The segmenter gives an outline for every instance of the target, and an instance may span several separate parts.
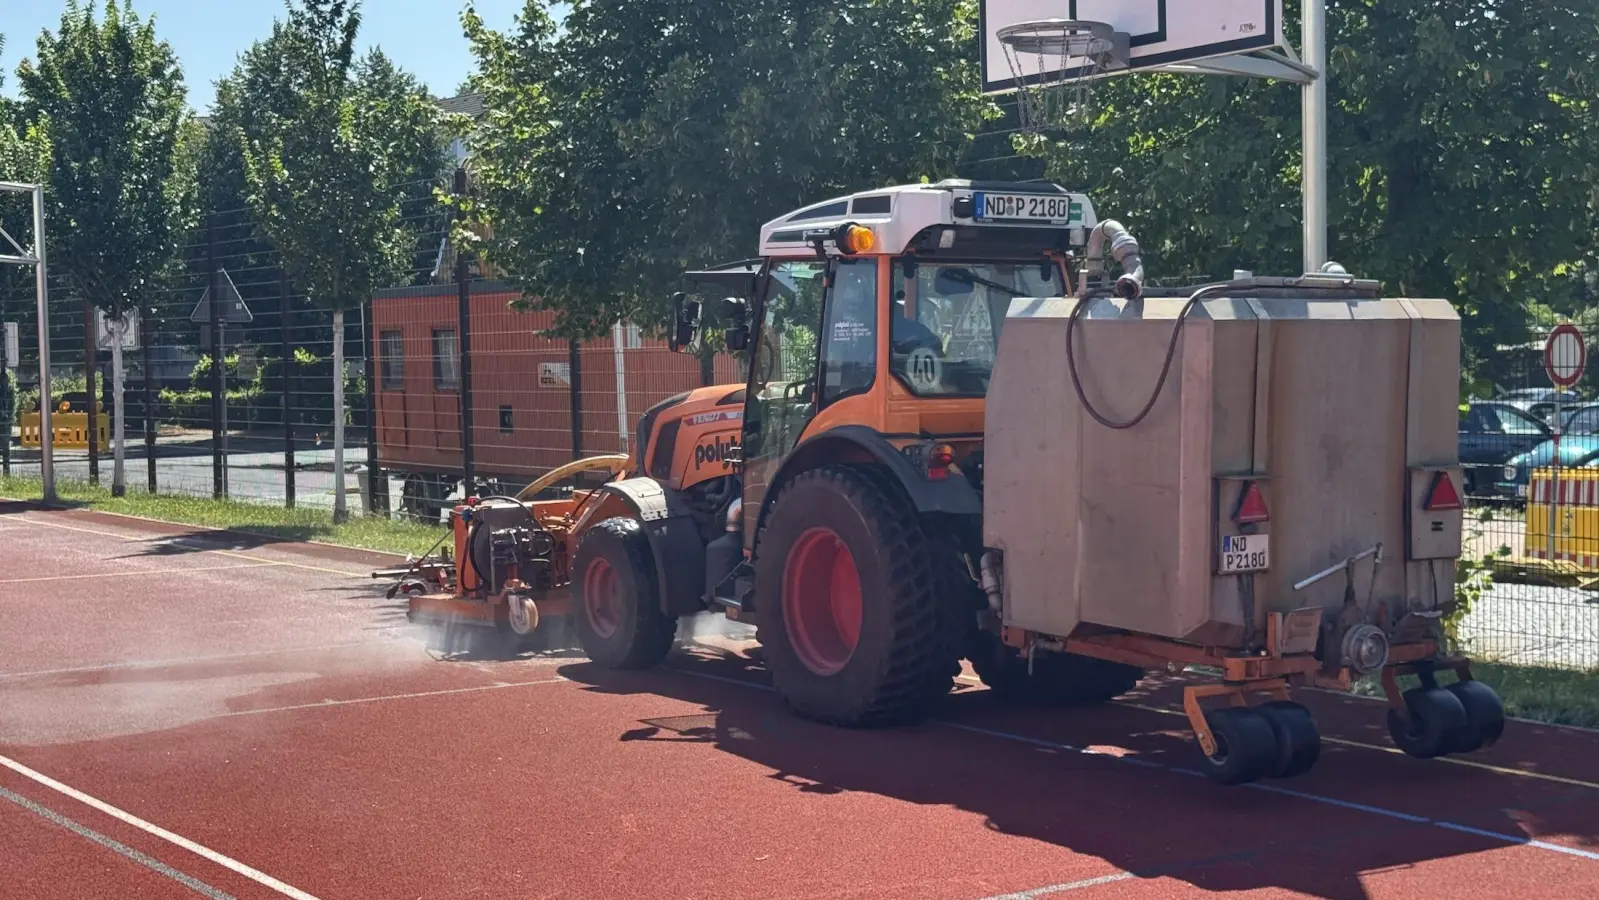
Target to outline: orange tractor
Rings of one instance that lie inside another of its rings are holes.
[[[407,576],[414,613],[474,620],[523,637],[567,614],[584,651],[602,667],[649,668],[671,652],[680,617],[711,611],[754,625],[776,690],[799,715],[848,727],[914,720],[949,691],[964,658],[993,691],[1042,704],[1102,703],[1128,691],[1149,671],[1210,666],[1221,678],[1185,688],[1185,706],[1210,776],[1229,785],[1308,771],[1320,753],[1317,726],[1290,689],[1379,674],[1389,694],[1388,725],[1397,746],[1418,757],[1469,752],[1497,740],[1505,721],[1500,701],[1447,646],[1441,624],[1452,608],[1462,520],[1455,428],[1460,320],[1445,301],[1381,298],[1378,286],[1335,269],[1285,279],[1250,276],[1183,291],[1146,287],[1137,240],[1115,221],[1098,221],[1088,198],[1050,184],[949,181],[864,192],[801,208],[762,227],[760,258],[685,274],[696,291],[673,296],[672,348],[692,351],[712,327],[749,362],[747,383],[694,390],[659,403],[642,417],[631,456],[583,460],[532,485],[524,497],[582,468],[609,469],[612,480],[555,502],[485,497],[457,510],[455,564],[429,561]],[[1422,686],[1401,693],[1396,676],[1417,674]]]

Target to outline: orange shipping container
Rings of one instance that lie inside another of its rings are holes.
[[[582,342],[574,359],[570,342],[542,337],[537,333],[553,325],[553,312],[517,312],[508,305],[520,296],[517,287],[501,282],[482,282],[472,285],[470,349],[474,463],[477,477],[524,483],[580,455],[628,452],[642,413],[657,402],[703,384],[699,360],[669,351],[666,340],[644,337],[635,326],[618,325],[609,336]],[[457,475],[462,471],[457,287],[451,284],[382,290],[373,299],[376,425],[380,465],[392,472]],[[715,357],[713,383],[743,384],[743,365],[724,352]],[[574,448],[574,398],[581,413],[580,448]]]

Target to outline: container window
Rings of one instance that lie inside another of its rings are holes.
[[[403,390],[403,336],[400,330],[392,330],[382,332],[380,343],[381,387],[385,390]]]
[[[436,391],[455,391],[459,389],[459,354],[456,331],[452,329],[437,329],[432,332],[434,381]]]
[[[502,433],[511,433],[513,430],[513,407],[510,405],[501,405],[499,408],[499,428]]]

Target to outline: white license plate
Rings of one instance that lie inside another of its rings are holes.
[[[1222,538],[1219,568],[1219,574],[1233,574],[1262,571],[1266,570],[1270,567],[1269,535],[1229,535]]]
[[[1528,488],[1527,485],[1515,485],[1515,494],[1518,499],[1524,499],[1527,495]]]
[[[975,195],[975,218],[981,220],[1038,221],[1065,224],[1070,222],[1079,211],[1070,197],[1058,195],[1001,194],[982,192]]]

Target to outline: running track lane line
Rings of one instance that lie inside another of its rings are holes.
[[[1428,824],[1445,829],[1500,841],[1512,845],[1522,845],[1592,861],[1599,862],[1599,852],[1570,847],[1532,839],[1526,836],[1485,830],[1433,818],[1296,790],[1262,782],[1253,782],[1239,787],[1272,793],[1326,805],[1330,805],[1414,824]],[[1199,770],[1122,756],[1105,751],[1079,747],[1050,740],[943,720],[932,720],[927,724],[1087,756],[1099,757],[1148,769],[1154,769],[1203,778],[1208,777]],[[665,667],[669,671],[693,677],[722,682],[768,692],[776,692],[772,686],[727,677],[693,672],[673,667]],[[1024,893],[999,895],[1004,898],[1038,896],[1042,894]],[[1054,892],[1076,888],[1058,887],[1049,889]]]
[[[132,861],[182,884],[212,900],[237,900],[233,896],[100,833],[95,831],[9,790],[0,787],[0,798],[11,802],[77,835],[109,849]]]
[[[310,646],[184,657],[38,670],[25,670],[13,672],[0,672],[0,680],[64,674],[131,669],[158,668],[261,656],[323,651],[368,646],[381,642],[381,640],[362,640]]]
[[[240,564],[172,569],[159,569],[106,573],[97,573],[70,575],[60,575],[0,580],[0,585],[32,583],[101,578],[115,578],[157,575],[189,574],[189,573],[248,569],[273,566],[278,564],[270,562],[259,562],[251,564]]]
[[[1503,775],[1528,778],[1599,791],[1599,783],[1558,775],[1522,770],[1454,757],[1439,757],[1432,761],[1483,770]],[[1389,747],[1341,738],[1321,736],[1323,743],[1366,749],[1392,755],[1406,755],[1396,747]],[[1170,716],[1186,717],[1186,713],[1177,710],[1125,701],[1114,701],[1118,706]]]
[[[181,535],[146,537],[130,537],[126,535],[34,519],[25,516],[18,520],[28,524],[90,534],[117,539],[125,543],[140,543],[170,541],[175,542],[184,540],[203,541],[203,537],[196,535]],[[201,547],[192,548],[199,552],[207,552],[254,562],[320,572],[354,578],[361,577],[359,573],[299,563],[263,559],[224,549]]]
[[[146,821],[51,778],[7,757],[0,756],[0,765],[41,785],[73,799],[102,813],[195,854],[293,900],[320,900],[314,896],[220,853]]]
[[[1457,757],[1437,757],[1432,762],[1473,768],[1508,776],[1527,778],[1595,790],[1599,790],[1599,783],[1570,777],[1510,768]],[[1325,743],[1370,750],[1392,755],[1405,755],[1397,748],[1323,735],[1321,740]],[[1186,718],[1186,714],[1180,710],[1116,699],[1115,705],[1164,715]],[[1525,719],[1515,719],[1537,727],[1551,727],[1568,728],[1579,731],[1592,731],[1572,726],[1553,726]],[[980,680],[961,675],[955,678],[963,683],[982,685]],[[1334,692],[1321,692],[1336,696],[1347,696]]]
[[[572,680],[558,676],[554,678],[519,682],[502,682],[486,685],[430,691],[338,700],[328,699],[316,702],[269,708],[240,710],[224,714],[216,718],[223,718],[315,709],[407,699],[412,699],[498,690],[513,688],[568,683]]]

